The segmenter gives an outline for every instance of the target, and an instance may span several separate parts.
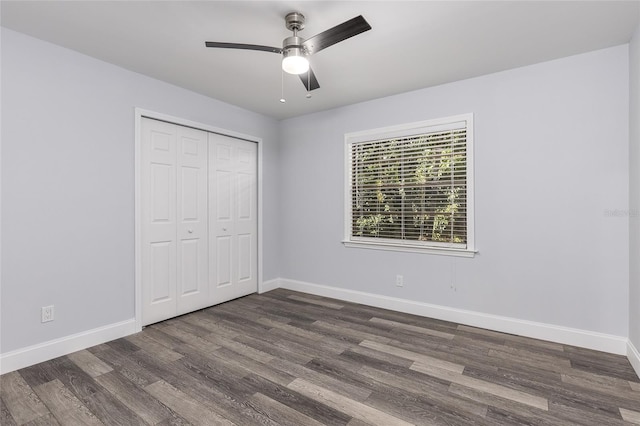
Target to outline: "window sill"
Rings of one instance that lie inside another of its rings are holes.
[[[348,248],[357,248],[392,251],[429,254],[469,258],[473,258],[477,252],[477,250],[454,248],[445,248],[403,245],[380,243],[376,243],[357,241],[343,241],[344,246]]]

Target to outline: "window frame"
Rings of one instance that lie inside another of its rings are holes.
[[[473,113],[467,113],[453,116],[355,132],[344,133],[344,238],[342,242],[345,247],[432,254],[462,257],[473,257],[477,251],[475,247],[474,228],[474,194]],[[430,242],[426,243],[403,240],[352,236],[352,192],[351,147],[355,144],[410,135],[435,132],[439,128],[445,128],[459,122],[466,122],[466,202],[467,214],[466,219],[467,239],[466,248],[456,247],[449,247],[448,243]]]

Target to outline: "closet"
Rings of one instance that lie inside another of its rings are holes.
[[[141,121],[140,188],[142,311],[142,324],[146,325],[249,294],[257,291],[257,143],[143,117]]]

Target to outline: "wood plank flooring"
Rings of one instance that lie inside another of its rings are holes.
[[[367,425],[640,425],[640,381],[625,357],[459,325],[280,289],[261,295],[253,295],[147,327],[140,333],[0,376],[0,425],[13,425]]]

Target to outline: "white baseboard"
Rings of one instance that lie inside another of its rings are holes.
[[[640,377],[640,354],[636,347],[625,337],[612,335],[493,315],[379,295],[334,287],[287,279],[273,279],[262,283],[258,293],[264,293],[279,288],[283,288],[331,298],[437,319],[528,337],[534,338],[627,356],[635,371]],[[105,326],[39,344],[6,353],[0,355],[0,375],[109,341],[137,333],[135,318],[125,321]]]
[[[382,308],[486,329],[570,345],[621,355],[628,355],[627,345],[628,339],[624,337],[530,321],[494,315],[419,302],[345,289],[280,278],[279,283],[282,288]]]
[[[125,321],[101,327],[20,349],[5,353],[0,355],[0,374],[6,373],[26,367],[93,346],[133,334],[138,331],[136,329],[135,319],[130,319]]]
[[[640,376],[640,353],[630,340],[629,340],[627,344],[627,357],[639,378]]]
[[[275,289],[280,288],[280,280],[276,278],[271,280],[265,281],[259,286],[258,293],[261,294]]]

